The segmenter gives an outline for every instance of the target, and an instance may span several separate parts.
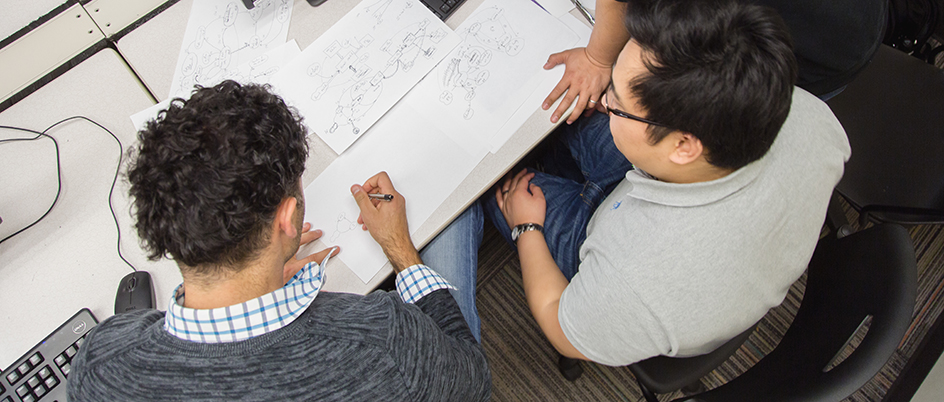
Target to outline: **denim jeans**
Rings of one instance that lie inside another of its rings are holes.
[[[452,284],[456,289],[450,291],[457,303],[476,340],[481,341],[480,334],[480,323],[475,302],[478,251],[482,241],[484,217],[481,207],[478,203],[474,203],[419,252],[424,263]]]
[[[543,172],[537,172],[531,182],[543,191],[547,204],[544,228],[544,235],[553,258],[568,281],[577,273],[579,262],[579,250],[586,237],[586,229],[589,220],[599,205],[625,176],[626,172],[632,169],[632,165],[616,147],[609,129],[609,115],[596,112],[589,116],[579,118],[573,125],[562,125],[552,135],[550,148],[540,161],[543,166]],[[481,197],[486,214],[506,240],[514,247],[510,234],[510,229],[495,201],[495,192],[502,184],[503,180]]]

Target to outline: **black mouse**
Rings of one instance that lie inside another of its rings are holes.
[[[149,274],[144,271],[137,271],[126,275],[121,281],[117,293],[115,303],[115,314],[123,313],[135,310],[154,308],[155,302],[153,283]]]

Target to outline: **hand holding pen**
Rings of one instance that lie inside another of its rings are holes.
[[[397,272],[422,262],[410,236],[405,207],[406,202],[403,196],[398,194],[386,172],[380,172],[369,179],[362,185],[356,184],[351,187],[351,192],[360,210],[357,221],[374,239],[382,248],[385,254]]]

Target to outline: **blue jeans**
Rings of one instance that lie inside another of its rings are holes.
[[[456,289],[450,291],[457,303],[476,340],[481,341],[480,328],[480,323],[475,302],[478,251],[482,241],[484,217],[481,207],[478,203],[474,203],[419,252],[424,263],[452,284]]]
[[[616,147],[609,129],[609,115],[601,113],[594,113],[589,116],[580,118],[572,125],[562,125],[553,134],[551,147],[541,161],[544,172],[537,172],[531,182],[542,190],[547,202],[544,235],[553,258],[568,281],[577,273],[579,264],[579,250],[586,237],[586,229],[589,220],[599,205],[625,176],[626,172],[632,169],[632,165]],[[506,240],[514,247],[508,225],[495,200],[495,190],[502,185],[503,180],[481,197],[486,214]]]

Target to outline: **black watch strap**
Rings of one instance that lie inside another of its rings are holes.
[[[535,230],[541,232],[543,235],[543,226],[535,223],[524,223],[526,224],[521,224],[514,227],[511,232],[511,238],[513,242],[516,242],[518,238],[522,233]]]

